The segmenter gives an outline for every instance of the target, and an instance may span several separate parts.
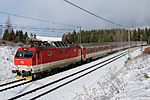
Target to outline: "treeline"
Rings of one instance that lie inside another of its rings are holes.
[[[89,31],[81,30],[81,33],[77,32],[74,30],[72,33],[70,32],[66,34],[63,34],[62,39],[62,41],[71,41],[73,43],[93,43],[110,42],[123,42],[128,41],[128,29],[103,29],[99,30],[91,30]],[[148,30],[147,28],[143,29],[137,28],[139,29],[136,29],[130,30],[130,40],[133,41],[140,41],[142,38],[142,41],[146,41],[149,42],[150,31],[150,27]],[[80,38],[81,36],[81,40]]]
[[[23,31],[22,30],[16,30],[16,32],[15,33],[13,29],[9,32],[8,29],[5,30],[4,34],[3,34],[3,38],[2,39],[8,41],[14,42],[17,43],[17,42],[21,42],[23,43],[26,44],[27,42],[32,41],[33,38],[35,38],[36,39],[36,35],[35,34],[34,35],[31,32],[30,37],[28,36],[28,33],[26,32],[23,34]],[[34,37],[32,38],[32,37]]]

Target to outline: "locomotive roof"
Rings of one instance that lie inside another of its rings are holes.
[[[79,46],[75,44],[70,44],[69,46],[66,42],[60,41],[53,41],[49,43],[47,43],[45,44],[40,41],[42,43],[38,43],[38,42],[26,45],[22,46],[25,47],[33,47],[37,50],[50,49],[54,49],[55,48],[59,49],[64,48],[76,47],[80,47]]]

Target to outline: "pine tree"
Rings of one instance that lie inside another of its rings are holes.
[[[28,36],[27,32],[25,32],[25,38],[29,37]]]
[[[9,34],[8,29],[6,29],[3,35],[3,40],[9,40],[9,36],[10,38]]]
[[[65,36],[65,32],[62,36],[62,41],[66,41],[65,38],[66,34]]]
[[[33,37],[33,34],[31,32],[30,37]]]
[[[24,41],[23,38],[23,34],[22,29],[20,32],[19,30],[19,35],[18,42],[23,42]]]
[[[10,41],[15,41],[15,34],[13,30],[13,28],[10,33]]]
[[[36,39],[36,34],[34,34],[34,38]]]

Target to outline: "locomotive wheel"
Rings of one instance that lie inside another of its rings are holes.
[[[55,68],[51,70],[51,75],[56,74],[58,70],[58,68]]]
[[[32,78],[33,77],[35,80],[37,78],[37,74],[33,74]]]
[[[75,64],[71,64],[71,68],[74,68],[75,66]]]

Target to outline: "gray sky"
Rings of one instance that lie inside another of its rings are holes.
[[[90,15],[90,14],[79,9],[62,0],[0,0],[0,25],[3,25],[3,31],[5,30],[4,26],[8,17],[9,16],[5,13],[14,14],[14,15],[9,15],[12,24],[14,30],[21,30],[26,31],[29,33],[27,34],[33,33],[37,35],[52,36],[60,36],[64,33],[66,33],[73,30],[65,30],[68,29],[74,29],[78,31],[80,30],[77,27],[81,26],[84,30],[98,29],[102,29],[123,28],[128,28],[126,27],[121,27],[108,22],[94,16]],[[150,28],[150,0],[67,0],[95,14],[99,16],[115,23],[120,24],[124,26],[128,26],[128,23],[133,24],[134,28],[141,27],[139,28],[143,28],[147,27]],[[24,16],[23,17],[19,17],[15,16],[16,15]],[[45,20],[43,21],[35,20],[35,19]],[[53,30],[53,28],[56,29],[60,29],[58,30]],[[31,17],[29,18],[24,18],[25,17]],[[31,18],[34,18],[34,20],[30,19]],[[43,28],[48,28],[44,30]]]

